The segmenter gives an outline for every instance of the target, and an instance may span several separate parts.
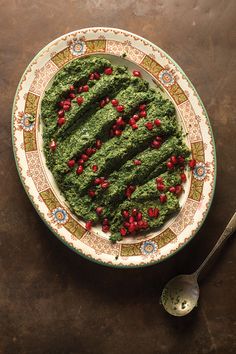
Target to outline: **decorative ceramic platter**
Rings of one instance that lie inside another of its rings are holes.
[[[86,258],[105,265],[116,267],[140,267],[150,265],[166,259],[182,248],[196,233],[203,223],[211,204],[214,192],[216,173],[216,162],[214,142],[210,123],[203,105],[193,86],[179,66],[161,49],[145,39],[124,30],[108,28],[86,28],[67,34],[53,41],[40,51],[29,65],[24,73],[18,86],[13,107],[12,126],[13,144],[16,162],[21,180],[30,199],[40,216],[57,237],[69,247]],[[42,146],[42,124],[40,120],[40,104],[46,88],[48,88],[55,74],[66,64],[76,58],[93,55],[106,56],[116,64],[125,64],[132,70],[138,69],[153,88],[157,86],[162,88],[164,93],[170,98],[175,105],[179,121],[187,135],[186,142],[192,151],[192,156],[197,162],[194,170],[188,173],[188,180],[185,186],[185,192],[180,199],[181,209],[179,213],[173,217],[161,228],[145,236],[128,237],[123,241],[113,244],[109,241],[109,237],[96,228],[90,231],[86,231],[84,222],[73,215],[56,185],[51,173],[46,166]],[[34,120],[28,119],[34,115]]]

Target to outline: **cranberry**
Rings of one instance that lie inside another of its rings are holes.
[[[103,208],[101,207],[97,207],[96,210],[97,215],[101,215],[103,211]]]
[[[88,195],[92,198],[94,198],[96,194],[97,193],[93,190],[89,190],[88,193]]]
[[[59,118],[64,117],[64,110],[59,110],[58,112],[58,116]]]
[[[160,191],[164,191],[165,189],[165,185],[162,183],[157,183],[157,189]]]
[[[112,98],[111,103],[115,108],[116,105],[117,107],[119,103],[117,99],[113,99]]]
[[[144,124],[147,129],[151,131],[153,128],[153,123],[152,122],[148,122]]]
[[[139,160],[135,160],[133,161],[134,165],[141,165],[142,162]]]
[[[169,160],[166,164],[167,168],[169,169],[173,169],[174,167],[173,163],[170,161]]]
[[[123,112],[124,110],[124,106],[122,105],[118,105],[116,108],[117,111],[119,112]]]
[[[173,186],[172,185],[169,189],[169,190],[171,193],[175,193],[176,192],[176,188]]]
[[[49,146],[52,151],[55,151],[57,146],[56,142],[53,140],[52,140],[50,144],[50,146]]]
[[[84,98],[82,96],[79,96],[78,98],[77,96],[77,100],[76,98],[78,105],[80,105],[84,102]]]
[[[182,193],[182,189],[183,190],[181,185],[176,185],[175,187],[175,191],[176,195],[180,195]]]
[[[107,189],[109,187],[109,183],[107,180],[105,183],[104,181],[101,185],[101,186],[103,189]]]
[[[139,107],[139,111],[144,111],[146,108],[146,104],[141,104]]]
[[[172,155],[170,158],[170,160],[174,165],[177,164],[178,161],[175,155]]]
[[[182,182],[186,182],[187,178],[186,179],[186,174],[185,173],[181,173],[180,176]]]
[[[66,121],[64,117],[60,117],[62,118],[58,118],[57,122],[59,126],[62,126]]]
[[[147,115],[146,111],[142,110],[144,111],[140,111],[139,116],[143,118],[147,116]]]
[[[76,171],[76,172],[78,175],[82,174],[83,170],[83,166],[81,165],[79,165]]]
[[[83,92],[88,92],[89,90],[89,86],[88,85],[84,85],[83,88]]]
[[[96,148],[99,149],[100,149],[102,145],[102,141],[99,139],[97,139],[95,143]]]
[[[98,170],[98,166],[97,165],[93,165],[92,168],[93,172],[96,172]]]
[[[125,236],[127,232],[128,231],[124,228],[121,228],[120,230],[120,234],[123,236]]]
[[[102,226],[102,230],[105,234],[106,233],[110,230],[110,226],[108,225],[104,225]]]
[[[160,126],[161,125],[161,121],[159,119],[155,119],[154,122],[154,123],[156,126]]]
[[[166,202],[167,200],[167,196],[165,194],[161,194],[159,197],[160,203],[162,203],[162,204]]]
[[[131,117],[137,122],[139,119],[139,115],[135,114]]]
[[[111,75],[113,71],[112,67],[107,67],[106,69],[105,67],[104,74],[109,75]]]
[[[69,168],[73,168],[75,164],[75,160],[73,158],[71,161],[70,159],[67,163],[67,164]]]
[[[193,159],[189,161],[189,166],[192,170],[196,165],[196,161],[197,160]]]
[[[69,96],[72,100],[73,99],[77,96],[73,93],[70,93]]]
[[[92,227],[92,221],[90,220],[88,221],[87,221],[85,225],[86,229],[86,230],[90,231]]]
[[[96,80],[99,80],[100,78],[100,73],[96,72],[94,72],[94,76]]]
[[[117,121],[116,119],[116,124],[119,126],[124,126],[125,124],[125,122],[122,117],[118,117]]]
[[[140,77],[141,75],[140,71],[136,70],[133,71],[133,76]]]
[[[133,124],[132,127],[133,131],[134,130],[138,129],[138,125],[137,124]]]

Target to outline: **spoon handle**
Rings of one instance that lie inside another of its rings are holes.
[[[234,214],[227,225],[225,229],[221,235],[217,242],[211,251],[203,262],[195,272],[194,275],[197,278],[202,270],[208,263],[215,253],[223,244],[236,230],[236,211]]]

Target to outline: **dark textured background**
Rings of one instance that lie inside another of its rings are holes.
[[[158,304],[158,298],[165,282],[177,273],[190,272],[202,261],[216,241],[234,210],[236,200],[235,143],[236,123],[235,101],[235,45],[233,34],[235,19],[235,1],[214,0],[122,1],[109,0],[59,1],[1,0],[0,63],[1,67],[0,80],[0,227],[0,354],[124,354],[188,354],[217,353],[221,354],[236,353],[236,305],[235,266],[236,244],[234,239],[229,240],[214,267],[201,284],[201,297],[199,309],[186,318],[173,318],[166,314]],[[184,70],[194,84],[203,100],[210,117],[215,137],[218,157],[218,173],[216,193],[208,218],[198,235],[178,254],[164,263],[149,268],[137,270],[119,270],[106,268],[92,263],[75,254],[60,243],[49,231],[37,215],[21,185],[16,170],[12,152],[10,125],[12,104],[17,84],[25,68],[34,55],[51,40],[67,32],[88,26],[110,26],[126,29],[151,40],[170,54]]]

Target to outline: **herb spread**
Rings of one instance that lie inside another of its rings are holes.
[[[73,212],[85,221],[88,231],[95,224],[101,224],[103,232],[111,232],[110,238],[113,243],[125,237],[139,235],[161,226],[168,218],[179,210],[179,197],[183,191],[183,185],[186,180],[184,171],[190,152],[184,142],[182,131],[178,125],[175,108],[171,101],[165,98],[161,91],[152,89],[136,69],[131,74],[127,67],[114,65],[107,59],[95,56],[76,59],[66,65],[55,77],[51,86],[45,93],[41,106],[41,115],[44,125],[43,129],[44,147],[47,164]]]

